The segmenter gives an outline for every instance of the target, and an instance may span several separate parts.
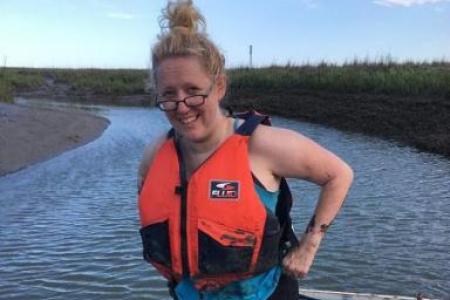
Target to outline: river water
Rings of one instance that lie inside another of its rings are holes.
[[[169,126],[162,113],[153,109],[79,105],[83,109],[88,109],[109,119],[112,123],[100,138],[84,146],[0,179],[0,299],[168,299],[164,281],[142,258],[136,202],[136,170],[145,145],[154,138],[167,130]],[[450,299],[450,160],[378,139],[338,131],[320,126],[274,117],[273,124],[299,131],[341,156],[352,166],[355,172],[355,180],[344,207],[324,240],[314,265],[307,278],[300,282],[303,288],[356,292],[364,292],[413,296],[419,291],[436,298]],[[290,180],[295,199],[293,214],[295,229],[302,231],[310,217],[319,192],[318,188],[310,183]]]

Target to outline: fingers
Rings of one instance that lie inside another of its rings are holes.
[[[287,268],[283,268],[283,273],[293,278],[296,278],[303,279],[307,276],[308,272],[309,271],[302,269],[304,270],[298,270]]]
[[[313,261],[314,257],[296,249],[296,250],[292,251],[285,256],[282,262],[283,272],[287,275],[296,278],[301,278],[301,279],[305,278],[308,273]]]
[[[309,267],[308,266],[300,265],[287,264],[283,264],[283,273],[284,273],[289,276],[294,278],[298,278],[302,279],[306,277],[308,273],[309,269]]]

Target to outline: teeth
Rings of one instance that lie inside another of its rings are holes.
[[[195,121],[197,117],[196,116],[192,116],[187,118],[181,119],[178,120],[183,124],[187,124],[191,123]]]

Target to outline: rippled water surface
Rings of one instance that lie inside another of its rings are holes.
[[[136,204],[136,170],[145,144],[168,129],[168,124],[161,113],[155,110],[137,108],[89,107],[93,111],[110,119],[111,124],[101,137],[93,142],[49,160],[0,179],[0,299],[168,299],[164,280],[142,260]],[[354,184],[341,213],[326,237],[308,278],[300,283],[305,288],[415,296],[415,292],[423,292],[429,296],[448,299],[450,294],[450,161],[434,155],[423,153],[377,139],[341,132],[315,125],[274,118],[274,124],[302,132],[338,154],[352,165],[356,176]],[[317,187],[309,183],[292,180],[291,185],[295,196],[294,217],[295,226],[300,232],[309,220],[319,191]]]

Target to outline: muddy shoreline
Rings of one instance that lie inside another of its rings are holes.
[[[228,106],[237,111],[251,109],[255,109],[264,113],[323,125],[341,130],[369,135],[389,140],[400,144],[414,147],[420,151],[424,151],[442,155],[450,159],[450,99],[446,97],[402,96],[363,94],[349,94],[298,90],[278,91],[263,91],[257,95],[251,90],[242,89],[231,92],[226,102]]]
[[[0,103],[0,176],[15,172],[33,164],[49,159],[62,153],[85,144],[99,137],[108,126],[110,122],[105,118],[80,111],[67,111],[52,109],[34,108],[16,104],[12,104]]]

